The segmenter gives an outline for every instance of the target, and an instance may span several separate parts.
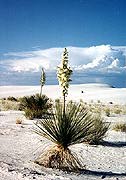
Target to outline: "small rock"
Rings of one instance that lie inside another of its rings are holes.
[[[104,175],[102,175],[101,179],[103,179],[107,176]]]

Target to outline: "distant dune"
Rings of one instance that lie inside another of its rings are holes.
[[[67,99],[70,100],[70,99],[78,101],[81,99],[87,102],[94,101],[94,102],[99,100],[102,102],[108,103],[111,102],[121,104],[126,104],[126,88],[112,88],[110,85],[106,84],[98,84],[92,83],[94,84],[86,84],[70,85],[69,92]],[[41,92],[40,91],[40,86],[0,86],[0,98],[11,96],[19,97],[29,95],[30,95]],[[62,97],[62,95],[60,87],[57,85],[45,85],[43,88],[43,93],[47,95],[49,97],[53,99],[60,98]]]

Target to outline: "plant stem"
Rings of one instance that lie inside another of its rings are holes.
[[[40,96],[42,96],[42,88],[43,86],[41,84]]]
[[[63,94],[63,118],[65,115],[65,106],[66,98],[65,94]]]

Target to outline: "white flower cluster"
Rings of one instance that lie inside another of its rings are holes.
[[[70,77],[72,73],[72,71],[70,67],[68,67],[68,53],[66,48],[65,48],[62,59],[61,65],[58,67],[57,72],[57,76],[59,81],[59,85],[62,87],[62,91],[63,95],[64,96],[68,94],[69,82],[71,81]]]
[[[46,79],[46,77],[43,67],[41,71],[41,76],[40,80],[41,86],[44,86]]]

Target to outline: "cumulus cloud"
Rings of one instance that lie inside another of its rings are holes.
[[[101,46],[94,46],[85,48],[79,47],[67,47],[67,48],[69,52],[69,63],[71,67],[75,70],[81,71],[92,72],[116,72],[120,73],[122,72],[126,72],[126,47],[124,46],[116,47],[118,46],[103,45],[99,45]],[[10,71],[15,71],[19,72],[24,71],[36,72],[40,71],[41,67],[44,67],[45,69],[50,71],[56,69],[57,65],[59,65],[64,48],[49,48],[51,49],[47,49],[41,50],[42,49],[25,52],[19,52],[15,53],[11,52],[7,54],[3,55],[6,56],[6,60],[1,61],[1,65],[5,67],[9,68]]]

